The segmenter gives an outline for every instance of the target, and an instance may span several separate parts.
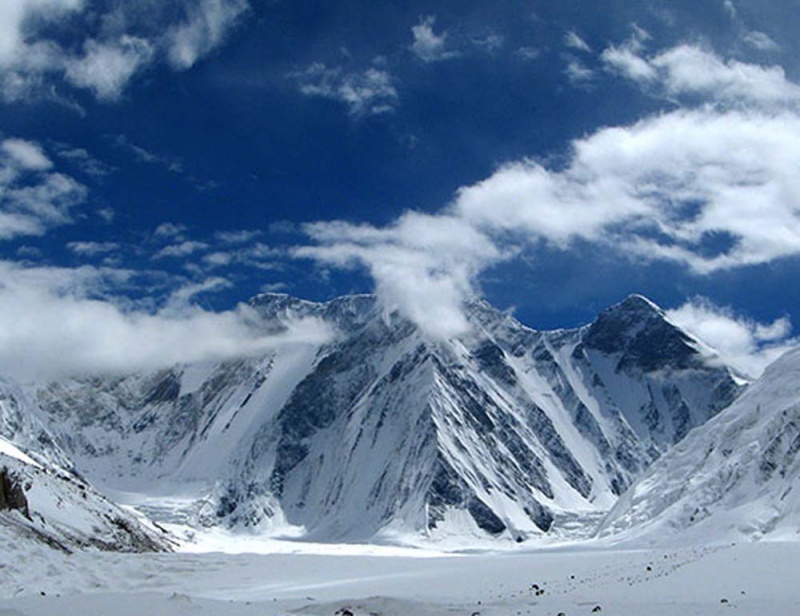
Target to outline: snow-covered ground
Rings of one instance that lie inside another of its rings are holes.
[[[138,555],[87,552],[65,555],[44,547],[11,545],[0,537],[0,549],[4,555],[0,571],[0,614],[8,616],[113,614],[117,616],[168,616],[190,614],[237,615],[333,615],[346,608],[356,615],[507,615],[524,614],[573,615],[598,613],[624,616],[705,615],[719,614],[796,616],[800,600],[797,572],[800,568],[800,543],[765,542],[665,549],[636,549],[597,545],[544,550],[446,554],[370,546],[325,546],[286,542],[273,554],[188,553]]]

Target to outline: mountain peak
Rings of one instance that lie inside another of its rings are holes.
[[[646,372],[650,372],[667,367],[681,369],[696,367],[700,361],[700,356],[695,339],[668,319],[663,311],[653,302],[641,295],[630,295],[623,301],[603,311],[589,327],[583,341],[585,347],[609,354],[621,354],[620,368],[637,366]]]
[[[663,310],[655,303],[646,297],[640,294],[630,294],[621,302],[611,307],[606,311],[616,311],[633,312],[641,314],[654,313],[659,315],[663,315]]]

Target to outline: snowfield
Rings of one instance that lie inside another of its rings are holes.
[[[0,565],[0,614],[6,616],[114,614],[118,616],[235,615],[334,615],[347,608],[355,615],[467,615],[564,614],[568,616],[597,613],[625,616],[708,615],[720,614],[796,616],[800,600],[797,572],[800,568],[800,543],[765,542],[665,549],[624,547],[595,544],[542,550],[449,554],[371,546],[330,546],[285,542],[272,554],[181,553],[166,554],[54,553],[50,548],[14,545],[0,534],[4,565]]]

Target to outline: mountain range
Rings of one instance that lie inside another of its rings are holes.
[[[535,331],[479,299],[464,306],[471,332],[453,339],[434,338],[369,295],[346,296],[322,304],[279,294],[262,294],[250,300],[266,331],[279,332],[291,319],[316,318],[336,332],[332,341],[285,344],[259,356],[224,362],[174,366],[170,369],[129,375],[81,377],[34,384],[0,383],[0,436],[58,476],[72,476],[159,522],[289,536],[318,541],[401,541],[409,538],[502,537],[520,542],[545,538],[574,539],[591,535],[606,512],[615,508],[602,527],[604,534],[661,514],[653,505],[643,514],[622,511],[638,488],[628,488],[650,469],[650,482],[693,429],[711,422],[725,407],[750,404],[746,382],[711,349],[670,321],[663,311],[644,297],[634,295],[601,313],[593,323],[571,330]]]

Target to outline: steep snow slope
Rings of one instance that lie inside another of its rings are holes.
[[[115,551],[164,551],[170,549],[170,541],[165,533],[144,523],[139,517],[122,509],[99,494],[81,478],[56,466],[41,464],[0,436],[0,477],[5,485],[0,490],[10,489],[24,492],[24,497],[10,506],[0,506],[0,533],[4,541],[41,542],[65,552],[89,547]],[[7,499],[0,498],[0,505]]]
[[[716,539],[740,535],[758,538],[766,534],[797,536],[800,517],[800,348],[786,354],[771,365],[765,372],[730,408],[695,431],[660,459],[619,501],[602,525],[599,534],[641,537],[651,540],[675,541],[670,537],[680,532],[685,540]]]
[[[320,304],[269,293],[252,300],[268,328],[279,329],[285,317],[319,317],[339,329],[338,340],[325,346],[291,345],[257,358],[211,365],[179,366],[153,374],[52,383],[30,394],[41,420],[86,476],[103,487],[136,502],[157,518],[183,522],[293,531],[318,540],[365,540],[411,534],[486,533],[520,540],[533,535],[586,532],[580,523],[609,508],[620,494],[661,452],[730,403],[742,389],[735,376],[698,342],[675,326],[650,301],[635,295],[604,312],[592,325],[576,330],[537,333],[479,300],[467,306],[473,332],[458,339],[435,340],[395,314],[386,314],[372,296],[346,297]]]

